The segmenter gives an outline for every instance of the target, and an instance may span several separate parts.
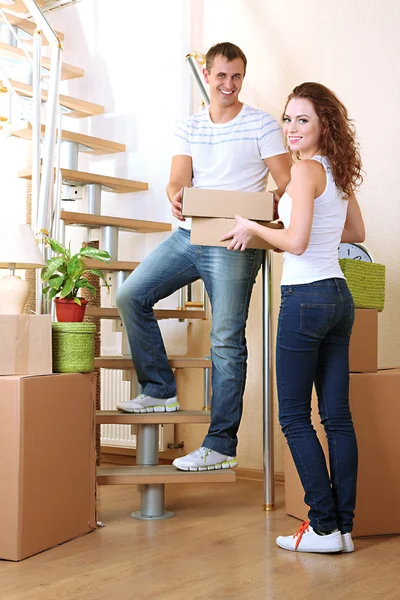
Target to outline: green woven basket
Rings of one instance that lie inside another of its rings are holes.
[[[96,325],[92,323],[83,323],[57,322],[52,324],[53,372],[58,373],[87,372],[93,371],[94,367],[95,333],[96,331]]]
[[[352,294],[356,308],[376,309],[379,311],[383,311],[385,300],[385,265],[344,258],[339,260],[340,266],[347,281],[348,286]]]

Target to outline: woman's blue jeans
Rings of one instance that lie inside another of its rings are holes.
[[[281,305],[279,317],[276,347],[276,365],[280,424],[286,438],[305,492],[305,502],[310,507],[309,518],[312,528],[322,531],[328,531],[338,528],[343,533],[350,532],[352,528],[356,496],[357,462],[358,458],[357,445],[349,404],[349,371],[348,354],[350,337],[354,318],[354,301],[344,279],[327,279],[308,284],[281,286]],[[323,451],[311,422],[311,395],[314,382],[317,394],[319,413],[328,441],[330,472],[329,476]]]
[[[242,399],[245,385],[247,356],[245,329],[252,289],[263,258],[263,251],[250,249],[243,252],[228,251],[225,247],[213,247],[190,245],[190,231],[179,228],[141,263],[122,285],[117,295],[117,305],[126,329],[137,376],[145,394],[158,398],[164,399],[176,396],[176,386],[173,373],[169,365],[159,327],[152,308],[156,302],[170,295],[182,287],[201,278],[204,282],[212,307],[211,353],[212,369],[211,424],[203,446],[230,456],[236,456],[237,433],[242,413]]]

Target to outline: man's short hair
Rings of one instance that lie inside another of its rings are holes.
[[[209,72],[213,65],[214,60],[216,56],[220,55],[227,59],[228,61],[232,61],[236,59],[242,59],[244,66],[244,75],[246,72],[247,60],[245,55],[241,49],[236,45],[232,43],[228,42],[222,42],[224,43],[219,43],[211,47],[206,54],[206,67]]]

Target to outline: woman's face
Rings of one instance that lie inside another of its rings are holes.
[[[300,98],[292,98],[288,104],[283,119],[283,131],[290,149],[294,152],[297,152],[301,158],[310,158],[320,151],[320,142],[322,129],[320,120],[316,113],[312,103],[308,99]]]

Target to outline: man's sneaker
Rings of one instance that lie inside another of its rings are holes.
[[[302,552],[327,553],[339,552],[343,550],[342,535],[338,530],[326,535],[318,535],[309,524],[309,522],[305,521],[293,536],[279,536],[276,540],[277,545],[282,548],[288,550]]]
[[[173,461],[173,464],[177,469],[187,471],[206,471],[224,469],[236,467],[238,463],[235,456],[234,458],[204,447],[200,447],[200,448],[183,457],[178,458]]]
[[[117,406],[117,409],[122,412],[135,413],[167,412],[173,412],[179,410],[180,406],[176,396],[168,399],[158,399],[144,394],[140,394],[132,399],[120,402]]]
[[[346,553],[350,553],[354,551],[354,542],[353,544],[351,533],[343,533],[342,536],[343,549],[342,552]]]

